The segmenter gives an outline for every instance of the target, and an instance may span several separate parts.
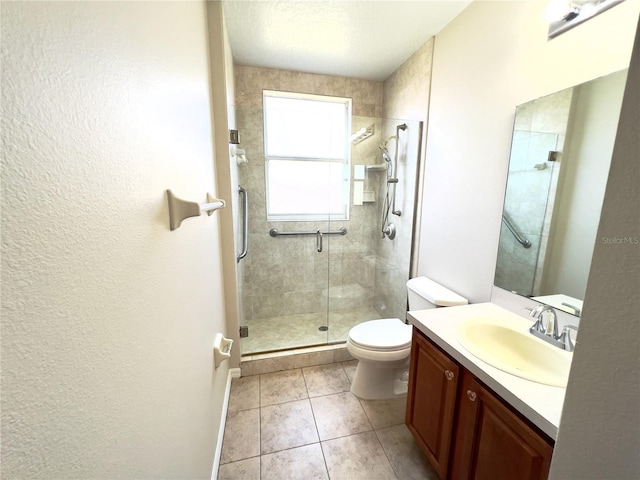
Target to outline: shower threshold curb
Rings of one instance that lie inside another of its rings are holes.
[[[242,356],[240,366],[242,376],[248,376],[319,365],[349,361],[353,360],[346,348],[345,342],[340,344],[319,346],[259,354]]]

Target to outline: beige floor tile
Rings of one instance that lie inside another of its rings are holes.
[[[260,480],[260,457],[255,457],[248,459],[226,464],[220,466],[218,473],[217,480]]]
[[[398,425],[376,431],[379,440],[398,478],[409,480],[438,480],[439,478],[414,440],[408,429],[403,425]]]
[[[308,391],[309,397],[313,397],[343,392],[350,390],[350,382],[339,362],[325,365],[304,368],[302,370]]]
[[[378,429],[396,425],[404,424],[406,407],[406,395],[401,397],[385,400],[369,400],[359,399],[362,406],[374,429]]]
[[[352,360],[350,361],[342,362],[341,364],[343,367],[347,376],[348,377],[350,382],[353,382],[353,380],[355,373],[358,361],[356,360]]]
[[[380,318],[380,314],[371,307],[355,307],[344,311],[330,312],[329,323],[329,332],[319,331],[317,327],[327,324],[327,312],[309,314],[287,315],[276,317],[253,319],[246,321],[250,331],[250,336],[242,339],[242,351],[244,355],[273,350],[301,348],[312,345],[322,345],[346,340],[349,329],[359,323],[373,319]]]
[[[259,376],[247,376],[249,377],[234,378],[231,385],[229,401],[229,412],[232,412],[260,407],[260,399]]]
[[[326,396],[317,397],[310,399],[319,435],[321,440],[325,440],[372,430],[372,427],[357,397],[348,392]]]
[[[319,441],[309,400],[303,400],[262,407],[260,423],[261,433],[261,453],[263,454],[314,443]]]
[[[394,472],[374,432],[366,432],[356,435],[348,436],[322,442],[322,446],[330,478],[338,480],[348,479],[353,480],[396,479]]]
[[[260,454],[260,409],[253,409],[234,412],[230,412],[227,417],[221,455],[221,464],[224,464],[241,460],[256,456]]]
[[[308,398],[307,389],[301,369],[295,369],[260,375],[260,398],[261,406],[265,406]]]
[[[328,475],[324,460],[324,457],[319,443],[317,443],[261,456],[261,480],[284,480],[309,479],[328,480]]]

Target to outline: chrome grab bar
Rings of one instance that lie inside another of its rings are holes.
[[[274,237],[286,235],[318,235],[318,231],[323,235],[347,235],[347,228],[343,227],[336,231],[332,231],[322,232],[320,230],[314,231],[303,231],[299,232],[295,231],[291,232],[281,232],[274,228],[269,231],[270,236]]]
[[[239,263],[241,259],[245,258],[247,254],[248,250],[248,233],[249,227],[248,204],[248,194],[245,188],[239,187],[238,190],[239,194],[241,194],[243,199],[242,204],[243,230],[243,248],[242,252],[237,255],[237,262]]]
[[[526,249],[531,248],[531,242],[520,235],[515,229],[508,217],[503,213],[502,217],[502,221],[518,242]]]
[[[269,233],[271,237],[275,237],[285,235],[316,235],[316,248],[319,253],[323,251],[323,236],[326,235],[343,235],[343,236],[347,234],[347,229],[343,227],[336,231],[331,231],[323,232],[320,230],[313,231],[289,232],[280,232],[275,228],[270,230]]]

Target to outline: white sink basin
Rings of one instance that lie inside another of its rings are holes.
[[[566,387],[572,357],[572,353],[562,350],[535,337],[528,332],[528,328],[521,323],[493,318],[476,318],[460,323],[456,329],[456,336],[463,347],[476,357],[494,367],[519,377],[539,383],[553,386]]]

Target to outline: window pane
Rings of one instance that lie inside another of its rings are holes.
[[[339,102],[270,96],[265,94],[265,148],[267,157],[294,157],[343,160],[347,158],[348,136],[347,121],[348,103]]]
[[[268,220],[281,220],[294,215],[296,220],[304,217],[310,220],[312,216],[328,218],[329,214],[336,218],[346,219],[345,183],[348,185],[348,175],[345,179],[345,171],[349,171],[342,162],[337,162],[282,160],[269,160],[267,164],[268,190],[267,194]]]

